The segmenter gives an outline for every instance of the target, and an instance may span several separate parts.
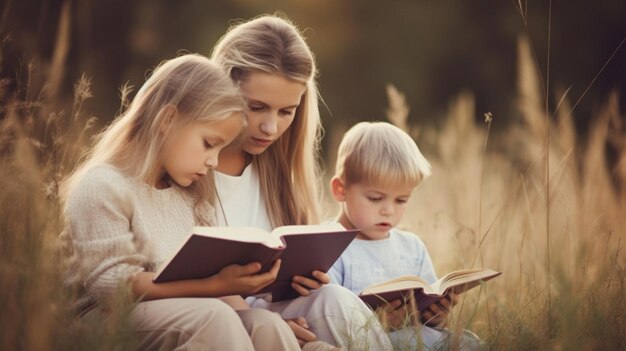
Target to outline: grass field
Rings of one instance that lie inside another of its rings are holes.
[[[472,93],[462,94],[452,101],[444,124],[436,129],[407,123],[408,110],[400,93],[390,88],[389,119],[410,131],[434,167],[433,176],[423,183],[413,197],[401,228],[418,233],[426,242],[439,274],[458,268],[487,267],[503,271],[502,276],[467,294],[452,316],[451,328],[468,328],[479,334],[493,350],[614,350],[626,348],[625,255],[623,251],[626,228],[626,120],[619,110],[618,93],[608,96],[603,108],[595,115],[589,131],[574,131],[571,99],[563,92],[552,95],[559,107],[546,114],[543,90],[526,42],[519,41],[519,120],[495,131],[491,127],[511,117],[485,115],[485,123],[477,123]],[[87,78],[76,83],[74,101],[67,103],[59,102],[59,74],[63,67],[54,62],[48,77],[35,65],[29,67],[26,82],[46,81],[43,90],[26,84],[15,97],[2,102],[0,125],[0,214],[0,342],[0,350],[41,350],[72,349],[107,350],[127,348],[133,341],[126,328],[128,306],[121,302],[111,322],[98,321],[78,331],[71,327],[70,293],[63,288],[62,258],[65,252],[58,238],[64,228],[57,197],[58,182],[71,168],[94,130],[95,120],[81,111],[82,102],[92,97]],[[339,129],[327,133],[333,146],[341,136]],[[329,217],[336,207],[327,199]],[[333,161],[327,160],[328,174]],[[606,150],[611,149],[610,163]]]

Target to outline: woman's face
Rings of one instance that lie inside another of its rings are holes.
[[[248,105],[247,118],[248,124],[242,139],[242,149],[246,152],[253,155],[261,154],[283,134],[293,122],[296,110],[299,105],[306,88],[305,84],[290,80],[278,74],[271,74],[257,71],[250,73],[241,84],[241,89]]]

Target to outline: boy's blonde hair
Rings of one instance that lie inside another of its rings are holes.
[[[422,154],[414,141],[406,132],[391,124],[384,122],[360,122],[346,132],[339,146],[336,167],[336,176],[343,180],[346,187],[353,184],[361,183],[371,185],[384,185],[393,184],[411,186],[416,186],[423,180],[431,174],[431,166]]]
[[[220,67],[204,56],[193,54],[188,54],[164,62],[157,67],[138,92],[126,111],[118,117],[102,132],[96,136],[93,147],[85,154],[75,171],[66,178],[61,187],[61,200],[65,203],[71,191],[90,168],[102,164],[112,164],[125,174],[150,184],[155,184],[161,172],[161,155],[168,142],[185,126],[193,123],[216,122],[238,114],[244,127],[246,106],[239,90]],[[196,209],[196,218],[199,223],[208,224],[206,208],[202,210],[198,207],[208,205],[212,211],[215,189],[212,173],[184,189],[190,192],[195,199]],[[169,128],[163,128],[164,124],[169,122]]]
[[[280,75],[289,80],[305,84],[306,90],[301,99],[292,124],[279,139],[260,155],[253,156],[252,163],[258,169],[261,190],[265,200],[271,222],[274,227],[282,225],[316,223],[319,219],[319,201],[318,194],[319,168],[318,163],[321,126],[318,104],[318,91],[315,83],[316,67],[314,57],[298,28],[286,18],[273,15],[263,15],[252,20],[234,25],[228,31],[218,42],[212,52],[212,57],[229,75],[236,82],[244,82],[251,72],[261,72]]]

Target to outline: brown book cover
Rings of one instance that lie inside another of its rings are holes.
[[[471,289],[501,274],[500,272],[489,269],[478,269],[474,270],[461,270],[450,272],[431,285],[417,276],[405,276],[370,286],[364,289],[359,295],[362,300],[373,309],[380,307],[397,299],[407,301],[411,292],[414,294],[416,303],[419,311],[423,312],[433,303],[452,291],[459,294]]]
[[[286,226],[277,228],[270,233],[258,228],[246,227],[194,227],[190,236],[177,252],[157,273],[154,283],[191,279],[200,279],[214,275],[227,265],[236,264],[244,265],[253,262],[261,262],[263,272],[269,270],[276,259],[280,257],[282,262],[277,279],[270,285],[260,291],[257,295],[271,294],[274,302],[295,298],[300,295],[290,287],[293,275],[311,276],[313,269],[327,272],[355,237],[359,230],[347,230],[337,222],[319,225],[306,225]]]

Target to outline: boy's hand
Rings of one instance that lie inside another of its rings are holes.
[[[298,318],[287,320],[285,320],[293,332],[302,348],[307,342],[315,341],[317,338],[315,334],[309,330],[309,327],[304,317],[298,317]]]
[[[206,279],[217,279],[226,291],[225,295],[230,295],[253,294],[257,292],[274,281],[277,276],[281,261],[279,259],[274,262],[272,267],[268,272],[257,274],[261,270],[261,265],[257,262],[244,265],[239,265],[235,264],[224,267],[219,273]]]
[[[400,329],[411,324],[411,316],[414,311],[411,311],[409,304],[405,304],[401,299],[397,299],[392,301],[388,304],[380,308],[377,312],[379,314],[379,318],[384,326],[392,330]]]
[[[430,305],[427,310],[422,313],[422,320],[423,324],[428,326],[443,327],[447,326],[447,320],[449,313],[453,306],[457,304],[459,300],[459,295],[452,292],[440,299],[436,302]]]
[[[307,296],[310,294],[310,290],[319,289],[324,285],[330,283],[330,277],[326,273],[316,270],[315,269],[312,273],[315,279],[305,277],[298,275],[294,276],[291,284],[292,288],[302,296]]]

